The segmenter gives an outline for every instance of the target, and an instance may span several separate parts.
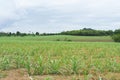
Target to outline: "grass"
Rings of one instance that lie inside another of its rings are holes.
[[[29,75],[49,75],[53,74],[64,75],[71,75],[75,74],[80,75],[84,75],[88,77],[91,76],[98,75],[99,78],[100,74],[103,74],[107,72],[116,73],[120,73],[120,43],[108,42],[80,42],[58,41],[54,41],[57,37],[55,35],[53,41],[49,40],[51,41],[46,40],[49,39],[48,37],[52,37],[54,36],[43,36],[43,39],[46,37],[45,41],[40,40],[42,37],[39,38],[38,36],[36,37],[0,37],[0,70],[4,70],[15,69],[24,68],[28,71]],[[77,36],[75,36],[74,40],[79,37]],[[61,40],[62,38],[64,36],[60,36]],[[73,41],[73,36],[71,38]],[[109,37],[105,38],[108,39],[109,39]]]
[[[109,36],[76,36],[62,35],[54,35],[52,36],[25,36],[24,38],[22,37],[0,37],[1,40],[4,41],[8,40],[9,39],[11,41],[21,41],[19,40],[28,41],[34,41],[32,40],[37,41],[67,41],[82,42],[113,42],[112,38]]]

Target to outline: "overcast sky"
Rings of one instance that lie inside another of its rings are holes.
[[[22,32],[37,32],[37,31],[41,33],[46,32],[60,32],[62,31],[79,29],[86,27],[86,28],[101,29],[106,29],[104,30],[112,29],[112,30],[120,28],[120,0],[0,0],[0,31],[11,32],[21,31]]]

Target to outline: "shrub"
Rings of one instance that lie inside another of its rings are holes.
[[[60,39],[56,39],[56,41],[60,41]]]
[[[120,42],[120,34],[114,34],[112,37],[112,39],[116,42]]]

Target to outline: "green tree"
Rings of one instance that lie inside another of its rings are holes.
[[[112,37],[112,39],[116,42],[120,42],[120,34],[114,34]]]
[[[114,34],[120,34],[120,29],[116,29],[114,32]]]
[[[21,34],[18,30],[16,33],[17,36],[20,36]]]
[[[39,32],[34,33],[37,35],[39,35]]]

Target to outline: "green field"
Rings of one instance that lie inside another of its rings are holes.
[[[117,80],[117,79],[114,74],[120,74],[120,43],[118,43],[112,42],[112,40],[109,36],[97,37],[96,36],[92,37],[88,37],[82,36],[84,37],[74,36],[37,36],[33,37],[28,36],[30,37],[0,37],[0,71],[15,69],[19,69],[23,68],[27,70],[28,74],[33,76],[38,75],[65,75],[69,76],[76,75],[84,76],[84,79],[81,80],[90,80],[91,77],[101,80],[101,77],[105,77],[106,79],[115,78],[110,80]],[[110,72],[113,75],[111,76],[107,76]],[[70,79],[73,80],[77,80],[75,79]]]
[[[67,35],[69,36],[63,35],[55,35],[51,36],[32,36],[18,37],[0,37],[0,41],[6,41],[7,40],[12,41],[16,40],[14,41],[20,41],[18,40],[22,41],[20,40],[25,41],[67,41],[82,42],[113,42],[112,38],[109,36],[71,36]]]

